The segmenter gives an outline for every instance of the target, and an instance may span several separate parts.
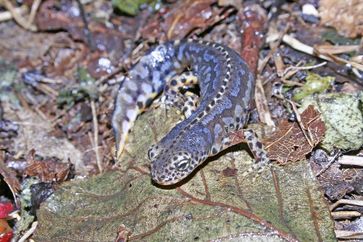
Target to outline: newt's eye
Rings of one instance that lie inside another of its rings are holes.
[[[183,159],[175,163],[175,166],[178,171],[182,171],[186,170],[189,166],[190,164],[190,160],[188,159]]]
[[[156,156],[158,152],[158,146],[154,145],[152,145],[148,151],[148,158],[151,160],[153,160]]]

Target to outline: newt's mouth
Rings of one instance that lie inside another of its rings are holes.
[[[185,178],[188,174],[181,173],[175,170],[170,170],[166,168],[164,169],[159,169],[155,166],[154,162],[151,167],[151,177],[153,181],[160,185],[166,186],[171,185],[173,185],[179,182]]]

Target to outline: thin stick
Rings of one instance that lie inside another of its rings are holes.
[[[32,31],[36,31],[37,30],[36,26],[33,25],[21,16],[15,9],[12,4],[9,0],[2,0],[3,3],[7,10],[9,11],[16,22],[18,24],[25,29]]]
[[[24,235],[17,241],[19,242],[23,242],[27,240],[25,239],[28,239],[34,232],[37,227],[38,223],[36,220],[35,222],[33,222],[30,229],[24,233]]]
[[[34,21],[37,11],[38,10],[40,5],[42,1],[43,0],[35,0],[32,5],[28,21],[29,21],[29,24],[32,25]]]
[[[94,137],[94,146],[96,157],[97,165],[100,172],[104,171],[103,170],[101,161],[99,152],[98,147],[97,148],[99,142],[98,141],[98,125],[97,114],[96,110],[95,103],[92,99],[91,101],[91,107],[93,119],[93,123]]]
[[[319,171],[316,175],[317,178],[319,176],[328,169],[334,162],[341,153],[339,152],[337,152],[330,160],[326,166]]]
[[[322,54],[317,52],[317,50],[312,47],[301,42],[295,38],[290,35],[284,35],[282,41],[283,39],[283,42],[289,45],[293,48],[304,53],[311,55],[317,56],[322,59],[332,62],[340,64],[346,64],[351,66],[359,70],[363,71],[363,65],[352,61],[348,61],[342,58],[335,56],[331,54]]]
[[[13,19],[13,17],[10,11],[5,11],[0,13],[0,22],[7,21]],[[14,8],[14,11],[19,15],[25,14],[27,12],[28,8],[24,5],[23,6],[16,8]]]

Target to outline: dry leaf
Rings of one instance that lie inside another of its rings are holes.
[[[310,105],[301,115],[301,121],[300,125],[296,122],[288,122],[286,119],[279,123],[277,130],[270,137],[266,138],[263,142],[266,148],[269,158],[283,164],[289,161],[296,161],[304,159],[306,154],[310,153],[313,148],[322,140],[325,133],[325,125],[322,121],[318,112]],[[304,127],[304,130],[300,127]]]
[[[142,37],[146,39],[158,39],[156,40],[164,39],[181,39],[185,37],[189,34],[194,31],[208,28],[228,15],[228,11],[222,16],[220,16],[224,9],[224,8],[215,9],[211,7],[217,0],[202,0],[192,1],[180,1],[171,8],[166,10],[162,15],[156,15],[149,21],[147,25],[142,28],[141,33]],[[161,17],[164,21],[159,21]]]
[[[32,176],[38,176],[41,182],[64,181],[68,176],[70,169],[70,165],[65,163],[62,163],[59,161],[54,160],[56,159],[38,160],[35,157],[35,151],[31,150],[27,158],[27,162],[29,163],[25,171],[25,175]]]

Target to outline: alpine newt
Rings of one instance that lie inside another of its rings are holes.
[[[230,134],[242,129],[247,121],[251,102],[253,99],[255,80],[245,61],[241,58],[237,52],[221,44],[202,41],[189,41],[181,41],[167,42],[150,49],[131,69],[128,76],[121,85],[115,103],[115,108],[112,119],[112,124],[115,134],[116,148],[117,152],[116,157],[120,159],[126,140],[127,135],[139,113],[147,107],[157,95],[165,90],[169,90],[176,86],[180,86],[186,83],[192,85],[198,81],[200,92],[199,105],[190,113],[186,119],[179,123],[163,138],[149,149],[148,156],[151,161],[151,174],[154,181],[163,185],[169,185],[177,183],[186,177],[209,157],[215,155],[225,148],[229,147],[231,143]],[[197,78],[174,78],[187,69]]]

